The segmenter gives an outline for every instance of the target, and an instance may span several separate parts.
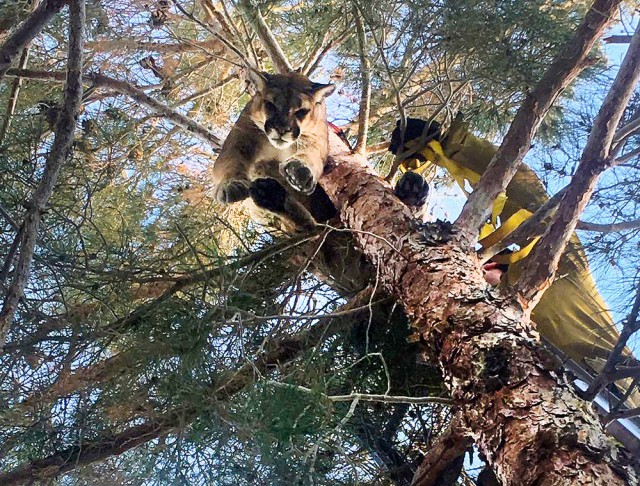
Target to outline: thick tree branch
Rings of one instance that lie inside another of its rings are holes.
[[[612,35],[603,39],[604,42],[611,44],[627,44],[631,42],[632,35]]]
[[[196,122],[156,100],[145,93],[141,90],[124,81],[117,80],[101,74],[92,74],[87,76],[97,85],[111,88],[134,99],[147,108],[153,111],[156,115],[167,119],[176,125],[181,127],[206,142],[208,142],[213,149],[219,149],[222,144],[221,139],[211,131]]]
[[[636,133],[640,130],[640,115],[634,119],[630,121],[619,129],[615,134],[614,141],[617,145],[621,147],[625,140],[630,136]]]
[[[577,224],[577,229],[586,231],[608,233],[613,233],[637,229],[640,229],[640,219],[617,223],[608,223],[602,224],[580,221]]]
[[[546,228],[544,224],[556,209],[566,192],[567,188],[565,187],[553,196],[532,215],[500,242],[488,248],[482,250],[478,253],[478,257],[481,262],[485,262],[513,244],[517,244],[521,247],[525,246],[536,237],[542,236]]]
[[[63,108],[56,126],[53,144],[45,165],[43,176],[36,190],[22,226],[20,253],[15,269],[15,274],[0,312],[0,351],[3,347],[19,302],[23,295],[30,272],[30,268],[38,236],[42,215],[45,210],[63,164],[70,152],[75,131],[76,119],[82,96],[82,55],[84,44],[85,7],[84,0],[71,0],[70,5],[68,66],[66,77],[66,83]]]
[[[463,426],[459,417],[454,416],[448,429],[433,443],[416,471],[412,481],[411,486],[439,486],[443,484],[456,484],[454,483],[444,483],[445,479],[444,477],[451,467],[462,460],[467,450],[472,446],[473,442],[467,431],[465,431]]]
[[[0,473],[0,484],[7,485],[32,484],[36,481],[52,478],[74,469],[119,454],[186,426],[194,419],[192,410],[178,410],[156,418],[147,422],[127,429],[120,433],[99,441],[84,441],[80,444],[57,452],[47,457],[24,464],[8,472]]]
[[[65,0],[44,0],[41,4],[21,26],[11,35],[7,38],[0,48],[0,81],[2,80],[16,55],[35,38],[48,23],[62,8],[66,2]]]
[[[521,297],[535,305],[545,290],[552,283],[559,260],[567,244],[577,225],[578,219],[590,199],[600,174],[611,165],[611,148],[617,127],[640,76],[640,27],[636,32],[618,73],[598,113],[576,172],[545,234],[528,257],[517,286],[517,291]]]
[[[573,38],[563,47],[542,78],[528,95],[515,116],[507,134],[484,174],[465,204],[462,212],[455,225],[464,241],[471,245],[476,241],[480,228],[490,214],[493,202],[506,187],[513,177],[530,146],[537,129],[553,103],[559,95],[589,63],[588,56],[595,43],[615,16],[621,0],[596,0],[578,28]]]
[[[250,0],[240,0],[237,5],[259,38],[274,66],[279,73],[286,73],[294,70],[281,47],[268,26],[264,18],[257,7],[252,4]]]
[[[184,129],[193,134],[202,140],[209,143],[212,149],[216,150],[220,148],[222,144],[221,139],[208,129],[173,109],[163,104],[146,94],[143,90],[128,83],[97,73],[85,74],[83,77],[85,82],[90,82],[97,86],[107,87],[115,90],[130,97],[152,111],[156,115],[167,119],[176,125]],[[31,79],[36,79],[46,81],[64,81],[64,73],[42,71],[10,69],[8,74]]]
[[[138,40],[126,38],[121,39],[113,40],[102,39],[99,41],[87,42],[86,47],[94,52],[112,52],[125,51],[130,52],[151,51],[161,53],[178,53],[209,50],[214,51],[221,47],[224,47],[220,40],[215,38],[204,41],[179,42],[174,44],[159,42],[143,42]]]

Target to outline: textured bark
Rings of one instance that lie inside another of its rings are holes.
[[[404,306],[419,339],[426,345],[440,368],[447,386],[473,439],[503,484],[625,484],[629,472],[613,459],[616,453],[611,439],[606,437],[594,413],[557,376],[556,363],[538,344],[538,334],[533,330],[528,316],[515,297],[489,288],[483,279],[474,253],[463,249],[455,235],[447,237],[448,226],[441,224],[420,226],[384,183],[367,167],[364,158],[348,153],[337,137],[332,137],[331,159],[321,183],[335,204],[345,225],[353,231],[354,237],[364,254],[380,266],[380,283]]]

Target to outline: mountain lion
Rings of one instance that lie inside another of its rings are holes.
[[[305,76],[297,73],[275,74],[262,73],[254,79],[257,92],[244,109],[228,136],[214,165],[212,175],[215,186],[215,196],[218,202],[225,205],[250,198],[256,206],[284,218],[289,229],[308,228],[324,218],[330,201],[316,183],[323,171],[328,151],[328,132],[324,99],[334,91],[335,85],[315,83]]]

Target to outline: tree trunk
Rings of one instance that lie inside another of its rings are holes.
[[[420,225],[360,156],[351,154],[337,137],[332,136],[329,163],[321,182],[363,253],[375,264],[379,262],[379,282],[404,306],[415,330],[415,338],[425,344],[432,359],[439,367],[462,418],[463,426],[469,429],[476,444],[503,484],[624,484],[634,480],[633,472],[621,464],[611,439],[605,435],[595,414],[559,377],[558,361],[538,345],[539,340],[527,313],[514,296],[488,287],[484,281],[475,254],[463,249],[446,223]]]

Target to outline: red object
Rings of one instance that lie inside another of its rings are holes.
[[[353,150],[350,143],[342,129],[336,125],[330,122],[327,122],[329,127],[347,146],[351,150]]]

